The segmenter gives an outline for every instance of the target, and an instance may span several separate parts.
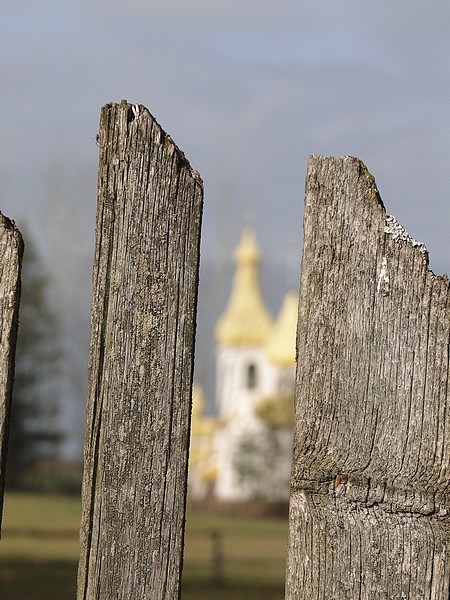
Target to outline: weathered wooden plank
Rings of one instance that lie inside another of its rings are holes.
[[[78,599],[178,598],[182,561],[197,291],[203,184],[181,152],[144,107],[123,101],[119,104],[107,104],[101,111],[99,140],[100,152],[95,258],[94,263],[88,398],[80,562],[78,578]]]
[[[450,298],[448,278],[435,276],[429,269],[426,247],[411,238],[393,217],[387,216],[372,176],[358,159],[314,156],[309,160],[305,195],[304,238],[297,338],[296,419],[291,487],[290,525],[286,588],[287,599],[449,599],[450,552],[449,503],[449,382]]]
[[[0,213],[0,528],[2,519],[6,464],[9,433],[9,426],[14,374],[14,365],[18,323],[18,315],[20,296],[20,278],[24,244],[21,234],[12,221]]]

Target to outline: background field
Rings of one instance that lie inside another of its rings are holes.
[[[282,600],[284,593],[284,576],[287,533],[287,523],[286,519],[254,518],[244,518],[189,514],[187,520],[182,599],[187,600],[215,599],[220,600],[256,599]],[[5,600],[68,600],[75,598],[78,551],[78,533],[80,514],[80,505],[77,499],[53,496],[8,493],[5,498],[2,539],[0,543],[0,597]]]

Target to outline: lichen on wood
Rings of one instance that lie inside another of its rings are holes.
[[[174,599],[179,595],[183,547],[190,418],[203,186],[199,175],[190,166],[184,155],[143,105],[122,103],[105,105],[101,112],[99,139],[100,152],[95,256],[94,261],[88,396],[80,560],[78,578],[78,600],[99,599],[108,600],[130,598]]]
[[[312,156],[308,164],[305,199],[302,270],[297,335],[296,418],[291,485],[289,545],[286,584],[286,600],[378,598],[448,599],[450,566],[449,541],[449,466],[450,462],[449,385],[450,294],[448,277],[438,277],[428,269],[428,257],[425,247],[411,238],[394,217],[387,216],[373,178],[359,159]]]

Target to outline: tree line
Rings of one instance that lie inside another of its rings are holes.
[[[22,283],[15,374],[8,454],[6,483],[7,489],[60,492],[74,492],[80,489],[81,467],[63,460],[62,448],[66,435],[61,422],[62,390],[61,381],[65,356],[60,314],[50,299],[49,275],[45,268],[44,263],[31,237],[22,224],[25,242],[25,250],[22,267]]]

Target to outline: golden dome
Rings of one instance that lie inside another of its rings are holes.
[[[291,366],[295,364],[296,346],[296,335],[298,302],[298,298],[296,294],[292,292],[287,292],[284,299],[279,315],[269,336],[265,347],[267,358],[274,363],[283,366]]]
[[[205,403],[203,391],[200,384],[194,383],[192,396],[193,400],[192,409],[191,432],[190,444],[189,463],[190,467],[194,467],[204,462],[208,462],[213,453],[213,436],[217,428],[217,418],[210,416],[205,416]]]
[[[195,382],[194,381],[192,391],[192,417],[199,417],[204,414],[205,408],[205,403],[203,390],[201,385]]]
[[[225,311],[217,323],[215,331],[216,341],[221,344],[234,345],[263,345],[272,327],[272,320],[263,302],[259,285],[257,265],[260,259],[260,254],[253,231],[247,229],[243,231],[239,245],[234,255],[237,266],[232,293]]]

